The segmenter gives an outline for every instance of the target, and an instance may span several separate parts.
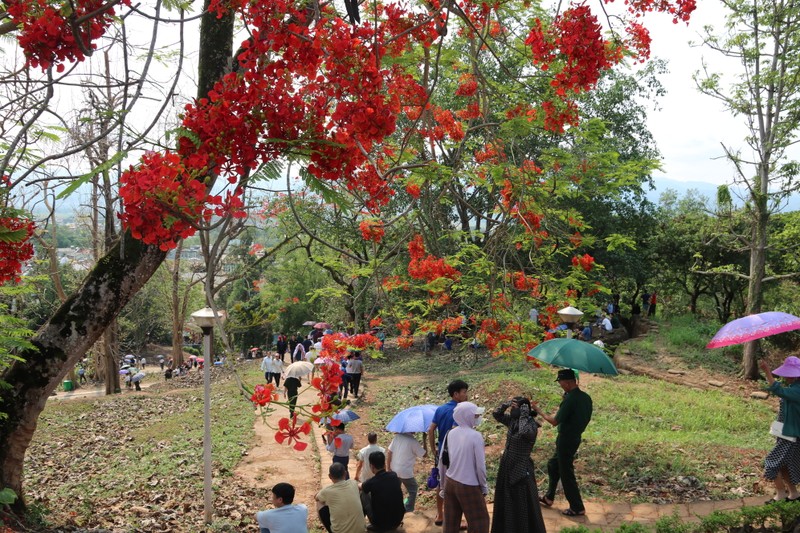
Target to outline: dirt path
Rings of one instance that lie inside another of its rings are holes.
[[[264,425],[260,418],[255,423],[256,438],[254,446],[236,470],[236,475],[241,481],[268,493],[268,488],[280,481],[292,482],[297,491],[296,502],[309,506],[309,530],[323,531],[314,511],[314,495],[322,487],[328,484],[327,469],[330,462],[330,454],[326,452],[321,438],[323,431],[316,426],[313,430],[312,444],[303,452],[295,451],[285,445],[279,445],[274,439],[274,430]],[[547,530],[552,533],[567,527],[585,526],[592,530],[612,531],[625,523],[636,522],[652,526],[659,518],[675,514],[685,521],[694,521],[717,510],[730,510],[763,504],[764,496],[722,501],[664,505],[617,503],[586,500],[586,516],[573,518],[563,517],[560,512],[567,507],[560,493],[553,508],[542,508]],[[434,525],[435,507],[432,498],[421,498],[414,513],[406,514],[403,526],[397,531],[408,533],[441,533],[442,527]],[[370,424],[368,407],[358,408],[362,400],[355,400],[350,407],[362,417],[348,426],[348,432],[354,436],[356,451],[367,444],[365,435],[370,430],[378,430]],[[404,377],[368,375],[362,383],[362,399],[369,394],[370,385],[376,380],[395,380],[402,385]],[[301,393],[300,402],[314,402],[314,391],[306,390]],[[286,410],[280,409],[269,417],[270,423],[276,426],[278,419],[286,415]],[[423,470],[430,467],[427,461],[417,467],[418,479]],[[350,476],[355,474],[356,466],[355,459],[350,459]],[[378,439],[381,445],[388,445],[388,437],[382,434]],[[584,385],[591,387],[592,376],[586,375]],[[493,505],[490,501],[488,506],[491,515]]]

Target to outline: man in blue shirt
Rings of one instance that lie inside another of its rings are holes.
[[[295,493],[294,487],[287,483],[278,483],[272,489],[272,502],[276,509],[256,512],[256,519],[260,529],[260,533],[308,533],[307,526],[308,510],[305,504],[292,504]]]
[[[457,404],[468,399],[468,384],[462,380],[454,380],[448,386],[447,390],[451,400],[443,405],[439,406],[435,412],[434,417],[427,431],[428,441],[431,451],[435,453],[433,458],[438,458],[439,454],[445,435],[455,424],[453,418],[453,412]],[[435,525],[442,525],[443,519],[443,501],[437,490],[437,514],[435,520]],[[435,438],[435,434],[438,429],[438,442]]]

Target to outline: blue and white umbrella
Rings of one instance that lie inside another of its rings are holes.
[[[340,421],[343,423],[349,423],[356,420],[361,417],[351,410],[346,409],[339,412],[333,415],[332,418]]]
[[[433,419],[434,414],[438,406],[430,404],[411,407],[404,410],[395,415],[386,427],[387,430],[396,433],[405,433],[426,432]]]

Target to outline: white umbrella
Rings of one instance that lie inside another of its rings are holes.
[[[298,361],[291,364],[286,368],[284,373],[286,377],[292,377],[299,378],[311,374],[315,366],[311,363],[306,361]]]

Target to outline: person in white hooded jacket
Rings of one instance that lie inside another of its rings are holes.
[[[469,533],[489,533],[490,521],[485,498],[488,492],[485,458],[485,445],[483,437],[475,428],[480,421],[483,409],[470,402],[461,402],[455,407],[453,418],[457,426],[447,433],[440,455],[440,461],[444,510],[443,533],[457,533],[460,527],[462,515],[466,518]]]

